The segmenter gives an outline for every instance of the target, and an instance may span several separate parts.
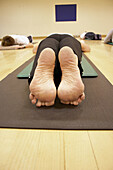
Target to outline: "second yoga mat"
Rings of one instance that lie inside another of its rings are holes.
[[[83,72],[82,78],[83,77],[97,77],[98,75],[94,69],[87,60],[86,57],[85,59],[83,55],[82,60],[82,66],[84,71]],[[31,70],[32,69],[33,61],[29,64],[29,65],[22,70],[17,76],[19,78],[28,78]]]

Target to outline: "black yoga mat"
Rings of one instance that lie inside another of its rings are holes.
[[[28,65],[32,60],[31,59],[8,76],[0,82],[0,127],[11,128],[19,128],[42,129],[55,129],[88,130],[109,130],[113,129],[113,87],[99,70],[89,61],[94,68],[98,74],[98,77],[94,78],[82,78],[85,85],[85,90],[86,98],[81,104],[77,106],[67,105],[61,104],[58,98],[56,100],[54,105],[50,107],[44,107],[38,108],[34,105],[32,105],[28,97],[29,91],[27,79],[19,79],[15,76]]]

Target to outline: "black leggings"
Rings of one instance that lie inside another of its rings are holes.
[[[54,73],[54,82],[57,89],[60,83],[62,74],[59,61],[58,58],[58,54],[61,48],[65,46],[66,46],[70,47],[73,51],[78,57],[78,66],[80,70],[80,74],[82,75],[83,70],[81,66],[82,53],[81,46],[80,42],[73,37],[67,34],[54,34],[47,37],[47,38],[41,41],[38,47],[38,48],[35,58],[31,72],[28,80],[28,81],[30,85],[30,81],[31,82],[34,75],[34,72],[37,65],[38,59],[42,50],[46,49],[44,48],[49,48],[53,49],[53,50],[55,53],[56,57]]]

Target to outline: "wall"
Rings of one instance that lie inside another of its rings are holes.
[[[112,15],[113,17],[113,0],[81,0],[70,1],[68,0],[18,0],[20,1],[12,0],[0,0],[0,36],[1,37],[7,34],[22,34],[27,35],[31,34],[34,36],[44,36],[49,34],[53,32],[67,32],[71,33],[75,35],[81,34],[84,31],[93,31],[96,33],[107,34],[109,30],[113,29]],[[77,4],[77,22],[55,22],[55,4]]]

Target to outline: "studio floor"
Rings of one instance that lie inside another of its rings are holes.
[[[14,129],[0,128],[0,170],[113,170],[113,131],[91,131],[65,130],[66,131],[60,130],[40,130]],[[113,46],[111,45],[104,44],[103,41],[98,41],[86,40],[86,42],[91,48],[91,52],[85,53],[87,56],[110,82],[113,86]],[[28,60],[34,55],[31,48],[25,48],[27,49],[15,50],[0,51],[0,80],[4,79],[5,77]],[[40,43],[41,39],[38,39],[36,41]]]

